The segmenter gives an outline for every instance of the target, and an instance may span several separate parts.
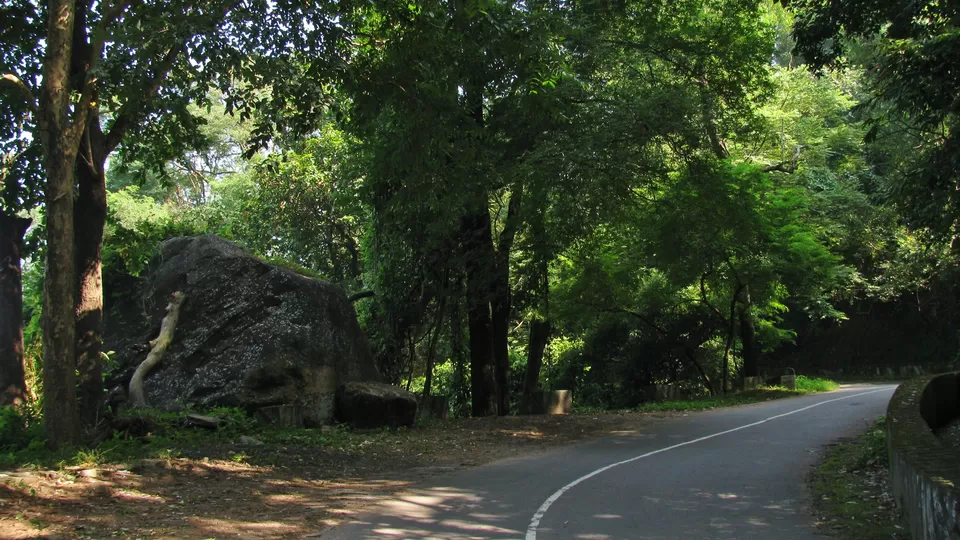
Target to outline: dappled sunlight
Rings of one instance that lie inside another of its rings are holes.
[[[579,539],[628,538],[640,540],[671,540],[677,538],[768,538],[775,525],[778,531],[777,538],[791,538],[790,529],[784,529],[784,519],[802,511],[794,500],[771,500],[750,486],[744,486],[740,491],[715,491],[699,488],[664,491],[657,496],[639,495],[633,501],[609,501],[609,511],[578,515],[573,509],[559,508],[549,513],[538,529],[538,538],[575,538]]]
[[[307,480],[291,476],[283,469],[224,462],[199,463],[186,460],[169,460],[140,466],[134,472],[109,466],[77,472],[24,472],[5,475],[6,484],[0,487],[0,537],[26,538],[79,531],[95,537],[148,534],[161,538],[203,538],[238,535],[256,537],[303,536],[353,517],[366,505],[387,499],[395,491],[409,485],[410,481],[390,479]]]
[[[643,413],[587,414],[583,415],[469,418],[390,432],[351,432],[344,435],[342,447],[254,447],[231,444],[178,451],[182,457],[142,459],[123,464],[105,465],[92,464],[56,471],[23,471],[0,477],[8,482],[0,498],[0,536],[25,537],[72,534],[77,530],[90,537],[141,536],[176,538],[309,536],[329,526],[362,521],[368,508],[381,503],[383,536],[418,537],[423,528],[440,528],[439,538],[520,537],[523,531],[515,531],[484,494],[447,487],[413,489],[414,482],[498,459],[517,457],[594,437],[617,435],[609,441],[619,446],[654,437],[647,430],[661,417]],[[272,524],[265,529],[250,524]]]
[[[220,531],[233,533],[252,532],[263,532],[271,534],[291,534],[299,531],[300,527],[275,521],[249,521],[194,517],[186,520],[193,526],[208,531]]]
[[[476,533],[506,535],[520,535],[520,531],[495,526],[487,524],[471,522],[462,520],[451,519],[441,521],[440,524],[445,527],[457,529],[465,531],[472,531]]]
[[[370,531],[371,535],[364,538],[389,537],[451,539],[482,538],[517,538],[523,536],[523,531],[505,525],[506,520],[517,517],[512,513],[503,515],[489,512],[471,512],[471,508],[490,507],[493,501],[483,492],[442,486],[408,490],[369,509],[369,515],[376,517]],[[358,525],[363,522],[350,522]]]

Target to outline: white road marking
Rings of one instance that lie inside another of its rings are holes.
[[[536,540],[538,527],[545,514],[554,503],[568,491],[580,483],[615,467],[681,447],[693,444],[724,435],[759,425],[781,418],[795,414],[826,404],[888,390],[890,388],[883,388],[819,402],[808,406],[752,423],[666,447],[611,464],[595,470],[565,485],[550,496],[539,508],[532,518],[528,527],[525,538],[527,540]]]

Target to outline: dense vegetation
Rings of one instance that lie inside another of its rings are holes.
[[[76,441],[101,415],[110,351],[102,351],[103,311],[130,280],[149,273],[159,242],[171,236],[212,233],[234,240],[267,259],[334,282],[361,297],[355,305],[385,379],[425,394],[447,393],[457,414],[479,416],[523,411],[538,389],[572,388],[580,405],[634,408],[653,384],[675,384],[692,395],[722,394],[745,378],[779,373],[782,367],[875,374],[878,367],[956,363],[957,207],[960,32],[956,7],[936,2],[874,3],[835,9],[832,4],[721,0],[577,2],[479,0],[333,3],[119,1],[102,3],[8,0],[0,10],[14,24],[0,35],[2,167],[0,181],[0,404],[20,403],[44,418],[50,445]]]

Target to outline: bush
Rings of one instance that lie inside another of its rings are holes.
[[[38,422],[23,414],[16,408],[12,406],[2,406],[0,410],[0,451],[8,452],[28,448],[36,440],[41,440],[40,426]]]

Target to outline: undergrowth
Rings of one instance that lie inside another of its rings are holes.
[[[222,420],[216,429],[186,427],[186,413],[171,413],[154,410],[138,410],[122,417],[124,424],[130,426],[129,430],[115,432],[112,438],[105,440],[95,447],[77,446],[53,450],[47,449],[39,424],[28,427],[10,428],[11,425],[23,425],[23,419],[11,419],[12,415],[3,408],[0,417],[0,470],[23,467],[36,469],[78,467],[91,467],[107,464],[128,464],[141,460],[157,459],[164,460],[183,457],[237,460],[252,450],[285,447],[326,447],[349,452],[360,449],[372,439],[391,435],[388,430],[354,432],[344,426],[331,426],[321,429],[263,427],[239,409],[221,408],[202,413]],[[9,433],[19,434],[16,438],[8,438]],[[242,436],[252,437],[244,444]]]
[[[797,376],[797,388],[792,390],[782,386],[765,386],[752,390],[743,391],[722,395],[703,396],[684,400],[645,403],[635,409],[641,412],[699,411],[722,407],[743,405],[790,397],[806,395],[811,393],[832,391],[838,389],[840,385],[832,380],[802,376]]]
[[[866,432],[855,438],[843,441],[829,448],[821,463],[811,477],[810,487],[821,525],[832,535],[845,540],[907,539],[908,535],[899,524],[897,510],[887,487],[887,474],[889,463],[886,442],[885,420],[882,416]]]
[[[835,390],[839,388],[839,384],[832,380],[822,378],[803,376],[805,375],[797,375],[796,380],[796,387],[798,391],[807,392],[826,392]]]

